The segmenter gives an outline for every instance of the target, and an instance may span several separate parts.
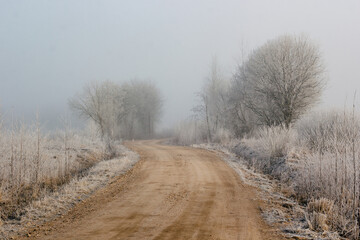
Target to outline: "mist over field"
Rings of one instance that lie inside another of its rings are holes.
[[[185,0],[181,1],[159,0],[75,0],[0,0],[0,239],[210,239],[341,239],[360,240],[360,232],[360,0],[309,0]]]
[[[29,120],[33,120],[37,111],[46,127],[51,129],[62,127],[58,117],[72,114],[68,107],[67,100],[82,90],[83,85],[87,82],[109,80],[120,83],[133,79],[151,80],[160,88],[164,98],[164,110],[159,128],[174,126],[178,121],[191,115],[191,109],[197,99],[195,93],[201,89],[203,80],[208,76],[212,56],[216,56],[224,74],[229,77],[234,73],[236,66],[241,61],[242,51],[247,54],[270,39],[283,34],[306,34],[319,45],[324,58],[329,81],[321,101],[323,106],[343,106],[346,98],[352,96],[355,90],[360,88],[358,65],[360,61],[360,31],[359,1],[188,1],[9,1],[1,0],[0,12],[0,103],[3,114],[8,117],[12,115]],[[73,125],[79,127],[83,125],[73,116]]]

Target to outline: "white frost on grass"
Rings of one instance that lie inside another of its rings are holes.
[[[100,162],[88,170],[87,174],[84,177],[76,179],[72,179],[69,183],[63,186],[57,191],[40,199],[35,201],[25,209],[25,214],[20,221],[12,221],[4,222],[4,224],[1,228],[0,238],[5,239],[11,235],[22,231],[27,227],[32,227],[43,223],[64,214],[72,208],[77,203],[87,198],[98,189],[105,186],[112,178],[123,174],[134,166],[134,165],[139,159],[138,155],[123,146],[122,145],[120,151],[124,156],[117,158]]]

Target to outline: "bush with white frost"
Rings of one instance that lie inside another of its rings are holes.
[[[274,158],[285,157],[294,145],[296,140],[297,134],[293,129],[289,129],[284,126],[276,126],[272,127],[262,127],[256,130],[250,138],[245,138],[244,141],[247,145],[258,152],[262,157],[269,158]]]

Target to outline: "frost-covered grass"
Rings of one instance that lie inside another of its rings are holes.
[[[290,150],[294,147],[297,136],[297,132],[293,129],[288,129],[282,126],[277,126],[275,127],[262,127],[258,129],[254,132],[250,138],[245,138],[244,141],[246,145],[260,154],[262,158],[278,158],[286,156]]]
[[[0,129],[0,212],[2,220],[20,220],[24,214],[24,208],[33,201],[41,197],[47,192],[54,192],[62,185],[69,182],[75,177],[79,177],[88,169],[98,162],[108,158],[104,145],[98,138],[87,136],[73,132],[69,130],[64,131],[60,131],[46,135],[42,133],[39,127],[22,125],[13,126],[12,129]]]
[[[19,220],[8,220],[3,223],[1,237],[9,237],[13,233],[17,234],[26,228],[35,226],[65,213],[77,203],[85,199],[98,189],[106,185],[111,178],[123,174],[133,166],[137,162],[139,158],[137,154],[129,150],[121,145],[116,146],[123,156],[109,160],[99,162],[86,171],[84,176],[71,179],[67,184],[65,184],[55,191],[51,193],[43,194],[41,198],[35,200],[23,210],[24,213]]]
[[[113,151],[109,153],[105,144],[98,136],[95,131],[77,132],[68,129],[60,131],[45,133],[36,125],[14,124],[10,129],[0,128],[0,228],[3,238],[13,231],[18,232],[22,227],[48,219],[64,212],[77,202],[86,197],[98,188],[102,186],[112,177],[121,173],[129,168],[138,159],[118,142],[113,142]]]
[[[306,118],[299,122],[297,129],[299,133],[299,139],[302,144],[301,148],[306,149],[301,155],[301,163],[299,166],[299,174],[296,180],[295,190],[299,201],[309,206],[312,204],[320,201],[331,207],[331,211],[317,210],[313,208],[309,207],[309,216],[313,221],[313,228],[325,231],[329,229],[337,231],[343,236],[352,239],[359,239],[360,205],[360,172],[359,168],[360,164],[360,118],[356,113],[342,112],[329,112],[331,113],[313,115]]]

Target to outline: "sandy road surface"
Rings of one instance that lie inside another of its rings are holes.
[[[213,153],[205,150],[183,147],[162,145],[157,141],[141,141],[128,143],[127,146],[140,154],[141,160],[133,169],[123,176],[115,180],[107,187],[99,191],[90,198],[76,207],[70,213],[63,217],[47,224],[30,236],[36,236],[40,239],[278,239],[270,228],[262,221],[259,211],[259,204],[253,189],[243,185],[236,173]]]

